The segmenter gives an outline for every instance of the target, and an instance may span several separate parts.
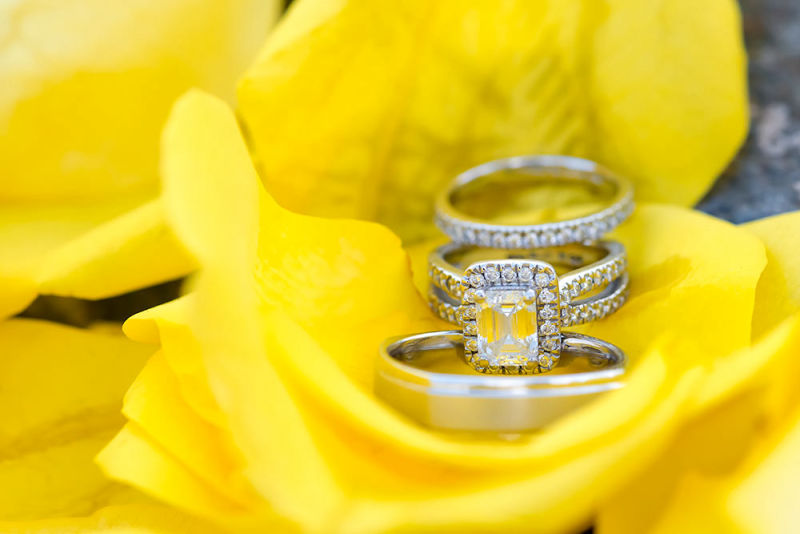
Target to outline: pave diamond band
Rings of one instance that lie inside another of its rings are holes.
[[[500,251],[505,253],[501,259],[482,260],[482,256],[495,257],[499,251],[460,245],[450,244],[437,248],[429,257],[432,286],[430,301],[434,310],[442,317],[461,326],[464,338],[465,359],[477,372],[515,374],[535,374],[551,370],[559,362],[561,327],[597,319],[616,311],[625,299],[628,282],[625,266],[625,248],[611,240],[591,245],[574,245],[536,250]],[[538,258],[546,258],[558,264],[574,269],[559,279],[555,266]]]
[[[623,387],[626,369],[626,356],[618,347],[595,338],[573,333],[563,333],[560,338],[563,366],[568,374],[551,374],[532,376],[493,376],[465,374],[458,369],[463,344],[462,335],[457,331],[440,331],[389,339],[381,347],[375,373],[375,391],[378,396],[408,416],[427,426],[447,430],[501,432],[524,432],[538,429],[602,394]]]
[[[561,307],[560,314],[560,328],[566,328],[602,319],[618,310],[625,302],[629,293],[628,280],[628,274],[626,272],[602,291],[591,297],[577,301],[573,301]],[[432,311],[445,321],[455,324],[459,323],[458,313],[461,305],[460,301],[454,301],[445,294],[439,288],[431,287],[428,296],[428,301]]]
[[[470,285],[468,280],[464,276],[464,266],[488,258],[522,258],[543,261],[553,265],[566,267],[571,270],[559,277],[559,291],[567,302],[603,288],[621,275],[627,268],[626,250],[620,243],[613,241],[600,241],[592,244],[575,244],[564,246],[525,250],[501,250],[485,249],[451,243],[438,248],[429,255],[429,278],[432,284],[454,299],[461,300],[464,292]]]
[[[629,216],[634,206],[632,185],[628,180],[617,176],[601,166],[589,160],[566,156],[548,156],[522,156],[492,161],[468,170],[457,177],[448,188],[439,195],[436,202],[436,223],[454,242],[497,248],[536,248],[595,240],[614,228]],[[468,214],[457,206],[457,198],[462,190],[480,181],[504,171],[514,171],[513,178],[510,174],[505,181],[534,180],[584,184],[598,190],[603,189],[611,191],[610,205],[594,213],[568,220],[533,224],[495,224],[490,220]]]

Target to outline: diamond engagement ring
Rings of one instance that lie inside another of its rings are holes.
[[[558,363],[562,347],[562,328],[602,318],[617,310],[625,302],[628,287],[625,248],[615,241],[599,241],[593,244],[578,244],[529,250],[507,250],[489,249],[451,243],[435,249],[429,256],[429,272],[431,283],[429,299],[432,308],[442,318],[462,327],[465,359],[477,371],[487,373],[518,374],[534,374],[549,371]],[[554,265],[570,271],[559,277]]]
[[[389,339],[382,345],[376,366],[375,383],[376,395],[410,417],[430,427],[449,430],[504,432],[523,432],[538,429],[602,394],[622,387],[626,369],[626,357],[618,347],[595,338],[573,333],[565,333],[561,335],[562,359],[559,369],[550,374],[533,376],[491,376],[474,374],[454,356],[454,351],[459,357],[463,347],[461,331],[440,331]]]
[[[455,242],[497,248],[533,248],[596,240],[626,219],[633,210],[633,187],[629,181],[614,174],[592,161],[568,156],[543,155],[513,157],[489,162],[470,169],[460,175],[438,196],[435,206],[437,226]],[[487,209],[507,208],[513,202],[520,203],[526,189],[553,183],[560,187],[577,186],[588,189],[597,197],[610,196],[609,204],[598,211],[567,220],[530,224],[497,224],[486,214]],[[499,195],[499,202],[486,202],[487,198]],[[469,200],[474,197],[478,202],[471,207]]]

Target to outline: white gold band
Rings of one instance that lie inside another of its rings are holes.
[[[614,174],[592,161],[568,156],[543,155],[513,157],[489,162],[470,169],[458,176],[437,198],[435,208],[437,226],[455,242],[495,248],[534,248],[595,240],[614,228],[627,218],[633,210],[633,187],[629,181]],[[508,170],[518,171],[515,179],[546,178],[551,181],[578,182],[597,188],[604,188],[612,191],[610,204],[602,210],[575,219],[537,224],[496,224],[491,221],[467,214],[457,207],[455,199],[465,187],[476,183],[489,176]]]
[[[506,249],[487,249],[453,243],[449,243],[438,248],[431,252],[428,259],[429,277],[432,284],[454,300],[461,300],[463,294],[469,287],[469,283],[464,276],[464,270],[470,263],[487,259],[508,259],[512,258],[537,260],[567,267],[570,271],[559,276],[559,290],[562,294],[562,301],[568,302],[606,286],[627,270],[626,250],[622,244],[610,240],[587,244],[573,244],[564,246],[533,249],[510,250]]]
[[[408,416],[428,426],[441,429],[483,432],[523,432],[538,429],[604,393],[622,387],[626,366],[626,357],[618,347],[598,339],[573,333],[562,333],[562,360],[559,370],[565,372],[531,376],[492,376],[472,374],[465,365],[463,374],[431,371],[437,360],[459,358],[463,349],[462,334],[457,331],[439,331],[387,340],[381,347],[376,370],[375,391],[378,396]]]
[[[560,315],[560,324],[562,328],[583,324],[602,319],[615,312],[624,304],[627,299],[629,291],[629,280],[627,272],[623,274],[597,294],[587,298],[562,304]],[[459,324],[458,311],[461,305],[460,301],[455,301],[440,289],[432,285],[427,296],[430,308],[442,319],[453,324]]]

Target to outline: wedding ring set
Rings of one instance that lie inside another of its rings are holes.
[[[442,319],[459,326],[459,330],[432,332],[388,340],[381,346],[375,384],[377,395],[418,421],[439,429],[474,431],[521,432],[537,429],[603,393],[621,387],[627,361],[621,349],[601,340],[561,329],[602,318],[616,311],[624,302],[629,288],[625,246],[600,238],[625,220],[633,210],[633,185],[591,161],[567,156],[533,156],[510,158],[479,165],[458,176],[436,200],[436,223],[452,241],[429,254],[430,306]],[[532,212],[523,212],[523,220],[497,220],[500,209],[531,202],[530,192],[549,187],[546,191],[588,189],[593,199],[606,197],[601,208],[562,220],[531,222]]]

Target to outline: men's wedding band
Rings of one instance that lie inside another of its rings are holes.
[[[598,339],[574,333],[564,333],[561,340],[562,362],[557,371],[550,374],[531,376],[493,376],[473,374],[466,365],[463,372],[438,372],[434,370],[440,363],[457,362],[463,347],[462,334],[458,331],[438,331],[387,340],[381,347],[376,370],[375,391],[378,396],[408,416],[430,427],[449,430],[503,432],[523,432],[538,429],[606,392],[621,388],[626,370],[626,357],[619,347]]]

